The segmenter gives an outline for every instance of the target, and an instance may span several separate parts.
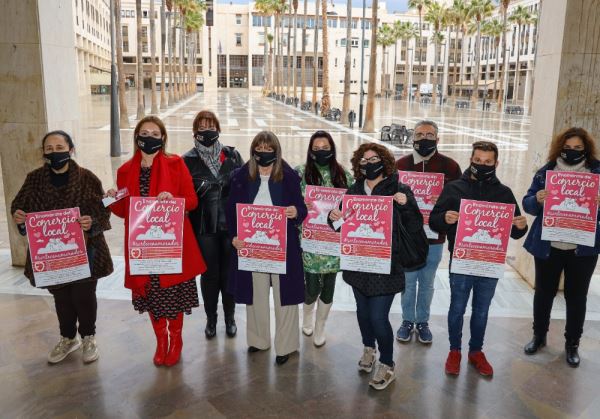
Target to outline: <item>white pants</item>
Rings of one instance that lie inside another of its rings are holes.
[[[271,345],[270,322],[270,309],[269,296],[272,284],[275,304],[275,338],[274,342],[276,355],[281,356],[297,351],[299,347],[299,314],[298,305],[281,306],[279,275],[252,272],[253,286],[253,305],[246,305],[247,315],[247,344],[262,350],[269,349]]]

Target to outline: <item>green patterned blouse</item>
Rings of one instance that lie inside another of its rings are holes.
[[[340,271],[339,257],[326,255],[321,255],[303,251],[303,263],[305,271],[311,273],[318,273],[322,274],[329,273],[336,273]],[[323,186],[328,187],[334,187],[332,181],[330,172],[328,167],[323,167],[316,165],[323,179]],[[300,165],[295,169],[301,177],[301,185],[302,193],[304,196],[307,183],[306,185],[305,172],[305,165]],[[353,184],[354,180],[350,172],[344,169],[348,187]],[[302,238],[302,232],[300,232],[300,238]]]

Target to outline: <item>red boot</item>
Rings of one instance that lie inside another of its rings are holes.
[[[169,340],[170,338],[169,350],[164,364],[169,367],[174,365],[178,363],[180,358],[183,344],[182,336],[183,318],[183,313],[179,313],[175,319],[169,319],[168,322]]]
[[[447,358],[445,365],[445,370],[446,374],[453,375],[458,375],[460,371],[461,353],[459,350],[451,350]]]
[[[167,322],[166,318],[154,319],[151,313],[150,316],[151,322],[156,336],[157,346],[155,354],[153,360],[155,365],[159,366],[164,365],[166,356],[167,356],[168,346]]]
[[[479,373],[483,376],[493,376],[493,369],[487,360],[483,352],[482,351],[470,352],[468,357],[469,363],[473,364]]]

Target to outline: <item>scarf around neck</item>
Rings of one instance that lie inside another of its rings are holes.
[[[223,147],[223,145],[217,140],[214,144],[209,147],[202,145],[199,141],[195,140],[195,148],[203,161],[207,165],[214,177],[217,177],[221,166],[221,162],[220,157]]]

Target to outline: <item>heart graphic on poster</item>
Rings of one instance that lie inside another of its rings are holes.
[[[472,223],[472,221],[470,220],[468,220],[463,223],[467,226],[470,226]]]
[[[492,230],[494,233],[498,232],[499,230],[500,229],[496,228]]]
[[[248,223],[250,222],[244,222],[243,225],[244,228],[248,228],[250,224]]]
[[[71,238],[68,242],[69,243],[75,243],[76,242],[75,238]]]
[[[310,238],[311,236],[311,231],[306,229],[304,229],[302,233],[303,238]]]
[[[136,248],[137,249],[131,249],[130,253],[132,258],[134,259],[138,259],[141,255],[141,250]]]
[[[544,219],[544,225],[550,227],[554,226],[555,222],[555,219],[550,217]]]
[[[581,204],[582,207],[585,208],[589,208],[589,206],[590,204],[586,202],[586,203]]]
[[[552,190],[551,193],[553,195],[557,195],[558,193],[558,191],[556,190]]]
[[[239,255],[239,256],[243,257],[247,257],[249,253],[248,250],[249,249],[242,249],[238,251]]]
[[[465,255],[466,253],[464,249],[456,249],[454,253],[454,256],[458,259],[462,259]]]
[[[279,238],[279,236],[280,235],[276,234],[271,237],[273,240],[277,240],[278,242]]]
[[[70,233],[66,233],[64,236],[65,239],[67,239],[72,235]]]
[[[37,272],[41,272],[45,269],[45,265],[44,262],[35,262],[34,265],[34,270]]]
[[[270,231],[269,229],[269,234],[272,235],[276,232],[274,231],[276,230],[272,229]]]
[[[41,233],[37,232],[35,234],[34,232],[34,237],[39,238],[41,237]]]
[[[352,246],[350,245],[343,245],[342,248],[342,253],[346,255],[347,255],[351,254],[352,250]]]
[[[171,226],[171,222],[169,222],[165,224],[165,227],[170,227]]]
[[[174,228],[170,228],[172,229],[167,230],[167,233],[174,233],[175,229],[174,231]]]

